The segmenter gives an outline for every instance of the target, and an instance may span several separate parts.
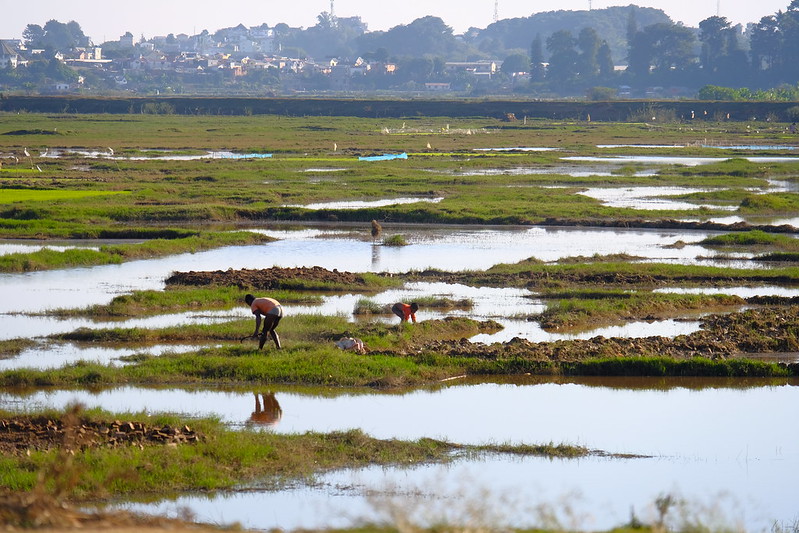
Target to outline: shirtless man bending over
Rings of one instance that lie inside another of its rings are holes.
[[[260,325],[263,319],[263,328],[260,336],[259,349],[262,349],[266,341],[268,334],[272,338],[277,348],[281,348],[279,337],[275,331],[283,315],[283,310],[281,304],[275,299],[264,297],[257,298],[251,294],[247,294],[244,299],[247,305],[251,307],[252,312],[255,317],[255,331],[252,337],[257,337]]]

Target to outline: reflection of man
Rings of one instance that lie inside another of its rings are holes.
[[[259,349],[263,348],[266,341],[267,335],[271,336],[277,348],[281,348],[279,337],[275,331],[283,315],[282,305],[275,299],[263,297],[257,298],[251,294],[245,295],[245,303],[250,306],[255,319],[255,330],[253,337],[258,336],[258,332],[263,316],[263,329],[260,338]]]
[[[255,410],[250,416],[250,421],[256,424],[268,426],[276,425],[282,417],[282,410],[273,393],[269,392],[261,395],[255,392]]]

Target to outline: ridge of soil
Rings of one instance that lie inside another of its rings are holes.
[[[188,444],[200,441],[203,437],[188,426],[174,427],[168,425],[157,427],[134,421],[124,421],[101,422],[82,420],[75,423],[66,423],[60,419],[38,416],[20,415],[8,418],[0,419],[0,455],[21,455],[28,454],[32,451],[42,451],[64,447],[75,450],[93,447],[113,447],[125,445],[136,445],[142,447],[146,445],[171,445]]]
[[[189,285],[193,286],[214,285],[235,286],[241,288],[251,288],[263,290],[270,290],[283,288],[285,283],[292,280],[297,280],[305,282],[320,282],[353,285],[366,285],[364,278],[356,274],[314,266],[290,268],[273,267],[265,269],[251,269],[204,271],[175,272],[164,282],[168,285]]]
[[[767,307],[747,310],[741,313],[709,315],[701,320],[702,329],[693,333],[672,338],[657,336],[642,338],[605,337],[599,336],[588,339],[561,340],[548,342],[533,342],[517,337],[505,343],[484,344],[471,342],[467,339],[429,342],[409,349],[416,352],[427,351],[449,356],[494,359],[507,359],[515,357],[529,361],[576,362],[593,358],[658,356],[685,359],[700,357],[718,360],[746,357],[754,353],[761,357],[766,354],[776,355],[775,360],[780,360],[779,354],[791,354],[792,361],[799,350],[799,305],[782,307]],[[793,375],[799,375],[799,363],[786,362]]]

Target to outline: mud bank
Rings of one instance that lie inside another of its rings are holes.
[[[321,267],[308,267],[286,268],[274,267],[265,269],[248,269],[232,270],[176,272],[164,281],[168,285],[184,285],[197,286],[212,285],[235,286],[243,289],[250,288],[265,290],[272,290],[290,287],[297,283],[310,284],[325,283],[350,286],[367,286],[366,282],[362,276],[352,273],[326,269]]]
[[[506,343],[486,345],[465,340],[431,342],[415,349],[419,352],[427,351],[455,357],[471,357],[491,359],[513,359],[563,363],[578,362],[596,358],[667,357],[682,360],[697,357],[719,360],[760,357],[764,354],[773,354],[773,359],[780,360],[779,354],[791,354],[791,360],[799,350],[799,306],[750,309],[741,313],[711,315],[702,320],[702,330],[688,335],[682,335],[672,339],[664,337],[630,338],[614,338],[596,337],[585,340],[569,340],[537,343],[517,338]],[[799,375],[799,363],[785,363],[792,374]]]

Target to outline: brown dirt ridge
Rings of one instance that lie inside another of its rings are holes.
[[[285,268],[275,267],[264,269],[252,269],[205,271],[176,272],[166,280],[166,285],[186,285],[195,286],[214,285],[235,286],[241,288],[251,288],[263,290],[271,290],[283,288],[292,281],[333,283],[351,285],[366,285],[363,277],[356,274],[314,266],[310,267]]]
[[[25,454],[35,450],[47,450],[60,448],[66,445],[74,449],[84,449],[90,447],[112,447],[126,445],[176,445],[196,442],[203,437],[188,426],[174,427],[168,425],[157,427],[134,421],[124,421],[100,422],[84,420],[74,424],[65,424],[62,420],[47,417],[19,415],[15,417],[0,419],[0,454],[7,455]]]

